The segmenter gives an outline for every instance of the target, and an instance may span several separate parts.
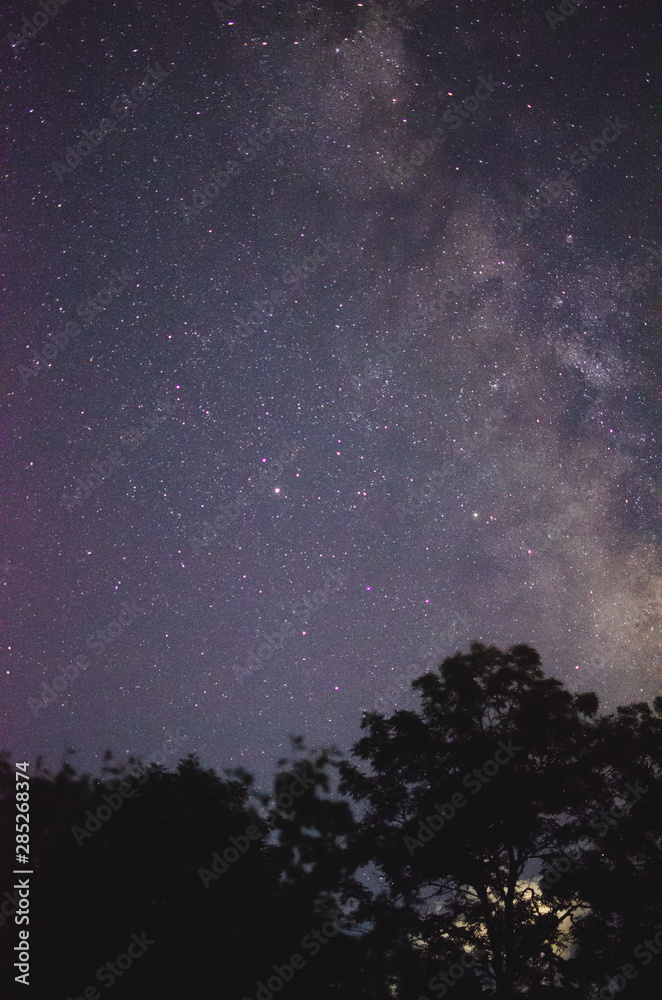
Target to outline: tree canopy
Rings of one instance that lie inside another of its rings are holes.
[[[116,765],[109,751],[100,776],[79,775],[68,763],[57,773],[31,768],[32,902],[30,912],[31,981],[35,996],[93,997],[112,987],[117,998],[174,997],[304,1000],[422,1000],[449,995],[455,1000],[529,998],[606,998],[635,981],[631,995],[643,1000],[657,996],[662,975],[662,698],[601,715],[594,693],[574,694],[543,672],[537,652],[524,644],[506,651],[476,643],[413,682],[420,709],[364,714],[361,735],[347,759],[335,749],[310,750],[295,738],[290,758],[278,762],[272,795],[258,794],[247,771],[229,768],[221,778],[191,754],[172,773],[155,763]],[[13,767],[5,757],[0,762],[3,903],[0,912],[3,978],[14,981],[15,912]]]

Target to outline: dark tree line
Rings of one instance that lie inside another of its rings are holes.
[[[222,779],[190,755],[172,773],[156,765],[116,767],[109,752],[100,777],[80,776],[67,764],[56,775],[31,767],[30,995],[38,1000],[110,997],[263,1000],[432,1000],[436,997],[604,1000],[621,992],[632,1000],[657,999],[662,981],[662,698],[600,715],[595,694],[572,694],[542,671],[536,651],[522,644],[505,652],[476,643],[412,684],[421,697],[420,710],[364,714],[362,735],[347,761],[335,750],[309,751],[295,739],[292,760],[280,760],[272,797],[255,793],[249,773],[230,769]],[[14,772],[8,757],[0,761],[2,868],[0,935],[3,984],[13,984],[18,929],[14,922]]]

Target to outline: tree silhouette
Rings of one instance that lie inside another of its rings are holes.
[[[581,913],[574,928],[575,951],[567,973],[590,997],[592,988],[605,989],[614,976],[620,977],[621,985],[636,981],[637,1000],[651,1000],[659,995],[662,978],[662,933],[656,945],[654,938],[662,926],[662,698],[656,698],[653,711],[644,703],[618,709],[615,714],[599,720],[593,754],[605,776],[603,795],[586,800],[568,825],[571,837],[580,847],[576,854],[558,858],[544,891],[552,907],[567,906],[570,900],[581,903]],[[623,966],[629,967],[629,975],[622,974]]]
[[[100,777],[77,774],[68,763],[55,775],[38,765],[30,777],[32,897],[30,914],[31,984],[36,997],[100,997],[111,984],[114,998],[215,998],[222,994],[244,1000],[429,1000],[433,997],[547,1000],[604,1000],[634,982],[630,996],[646,1000],[658,995],[662,964],[662,698],[599,717],[595,694],[570,694],[558,680],[544,676],[536,650],[524,645],[501,651],[475,642],[411,684],[422,700],[420,712],[366,713],[350,761],[334,749],[308,750],[294,738],[292,760],[279,760],[272,795],[257,794],[248,771],[229,768],[222,779],[191,754],[173,770],[133,760],[117,767],[108,751]],[[1,975],[10,983],[16,934],[13,897],[14,771],[0,755]],[[115,963],[134,941],[130,968]]]
[[[33,888],[30,931],[33,960],[31,982],[35,996],[79,997],[92,984],[103,992],[109,979],[99,982],[96,971],[126,951],[133,933],[153,942],[130,969],[112,982],[113,996],[142,999],[146,996],[216,998],[225,991],[230,996],[255,998],[259,982],[274,976],[274,965],[284,969],[306,935],[324,925],[331,909],[310,884],[303,887],[294,877],[291,848],[272,843],[276,824],[287,831],[291,809],[282,806],[269,821],[258,801],[250,802],[251,775],[235,769],[224,781],[190,755],[171,774],[158,765],[128,769],[107,764],[103,778],[79,777],[68,764],[55,776],[42,770],[31,778]],[[337,997],[323,975],[340,953],[349,964],[352,939],[336,930],[318,958],[304,949],[306,965],[289,984],[288,995],[293,998],[311,996],[311,977],[319,977],[319,997]],[[0,769],[5,817],[13,806],[14,771],[5,763]],[[13,982],[11,949],[3,949],[2,979]],[[14,882],[7,850],[4,854],[5,886]],[[6,942],[17,943],[12,920],[2,930]]]
[[[371,952],[383,966],[383,955],[389,956],[386,984],[404,996],[455,988],[454,997],[478,995],[483,990],[499,1000],[521,994],[552,997],[561,986],[565,996],[582,995],[562,980],[564,946],[569,942],[567,924],[579,911],[579,903],[571,899],[561,910],[548,906],[536,883],[542,864],[563,843],[565,818],[578,810],[589,795],[598,798],[604,785],[598,753],[594,762],[589,751],[598,738],[593,718],[599,705],[594,694],[570,695],[559,681],[543,676],[537,652],[526,645],[514,646],[507,653],[473,642],[470,652],[446,659],[437,671],[412,682],[422,697],[422,712],[398,711],[389,720],[376,713],[367,713],[362,724],[368,731],[352,752],[365,765],[341,764],[341,789],[365,809],[352,840],[355,867],[375,865],[383,875],[385,887],[374,899],[355,879],[348,890],[358,900],[361,917],[373,923]]]

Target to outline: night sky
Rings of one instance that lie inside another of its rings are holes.
[[[3,50],[9,66],[9,143],[4,446],[5,511],[2,543],[4,747],[20,760],[41,755],[53,767],[75,748],[74,766],[97,770],[105,749],[172,764],[192,751],[209,767],[248,767],[263,785],[294,734],[345,750],[358,739],[361,711],[417,705],[408,682],[475,638],[504,648],[523,641],[539,649],[545,669],[575,690],[596,690],[605,710],[660,693],[654,537],[654,419],[655,323],[662,245],[655,223],[655,4],[646,2],[545,6],[545,2],[255,3],[68,2],[12,3],[4,16]]]

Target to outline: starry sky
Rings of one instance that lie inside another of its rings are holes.
[[[662,246],[655,224],[655,5],[647,0],[545,8],[545,2],[255,2],[46,2],[46,9],[13,0],[5,11],[4,55],[9,68],[7,279],[3,430],[5,499],[2,541],[4,748],[57,766],[71,748],[75,766],[95,769],[106,747],[168,764],[194,751],[207,767],[246,766],[263,785],[294,734],[346,750],[357,740],[362,710],[416,706],[408,682],[470,641],[536,646],[546,670],[576,690],[596,690],[604,707],[650,699],[660,691],[654,538],[654,322]]]

